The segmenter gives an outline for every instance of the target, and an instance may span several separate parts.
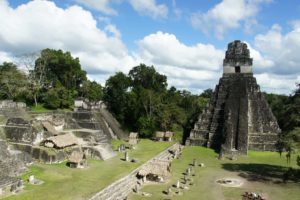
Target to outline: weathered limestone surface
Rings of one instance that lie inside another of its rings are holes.
[[[3,109],[26,109],[26,104],[22,102],[15,102],[11,100],[4,100],[0,101],[0,107],[1,111]]]
[[[216,87],[209,104],[205,110],[200,114],[199,118],[189,136],[185,144],[194,145],[198,145],[210,147],[229,153],[233,151],[238,151],[239,153],[246,154],[248,150],[275,150],[275,144],[277,141],[277,136],[280,130],[276,120],[258,84],[250,69],[241,71],[240,67],[251,67],[252,63],[247,45],[238,41],[234,41],[228,45],[228,50],[224,62],[224,69],[229,67],[232,68],[231,73],[224,71],[223,75],[220,79],[219,83]]]
[[[18,179],[16,178],[15,177],[21,174],[25,169],[25,164],[20,160],[16,154],[15,155],[11,154],[5,141],[1,140],[0,141],[0,189],[3,188],[9,187],[14,184],[18,184]]]
[[[10,141],[31,144],[35,141],[38,135],[38,131],[32,126],[31,122],[28,121],[23,119],[24,118],[19,118],[15,117],[17,118],[9,118],[6,124],[5,128],[6,138],[10,140]]]
[[[105,160],[116,155],[111,146],[111,141],[113,134],[110,132],[109,127],[99,112],[87,111],[79,111],[77,112],[57,112],[33,114],[26,116],[26,119],[17,115],[8,119],[6,125],[2,125],[1,130],[1,138],[7,140],[15,150],[21,151],[29,155],[34,159],[42,162],[49,163],[61,162],[67,157],[68,153],[63,150],[58,150],[54,151],[40,145],[44,140],[53,134],[43,127],[43,122],[47,122],[53,126],[53,128],[57,130],[57,134],[64,132],[73,132],[79,139],[83,141],[81,144],[82,149],[91,157]]]

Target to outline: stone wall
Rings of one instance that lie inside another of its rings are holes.
[[[0,101],[0,110],[3,109],[26,109],[26,104],[22,102],[15,102],[11,100],[2,100],[4,101]]]
[[[127,199],[128,194],[133,191],[136,185],[143,184],[137,177],[137,173],[145,166],[149,163],[156,159],[170,160],[171,163],[173,156],[173,154],[169,151],[178,147],[179,144],[174,144],[174,145],[170,147],[153,158],[138,168],[136,169],[126,176],[116,181],[99,192],[89,199],[90,200],[122,200]]]
[[[32,122],[25,120],[22,118],[9,118],[7,122],[5,128],[4,126],[6,138],[10,141],[15,142],[30,144],[32,144],[36,141],[39,136],[39,130],[37,130],[34,126],[33,128]]]
[[[68,151],[70,155],[71,149],[69,151],[50,149],[45,147],[35,146],[34,146],[30,144],[15,143],[11,143],[15,150],[18,150],[26,153],[32,157],[32,159],[36,160],[40,162],[51,164],[52,163],[58,163],[64,161],[67,157],[68,153],[67,153]]]

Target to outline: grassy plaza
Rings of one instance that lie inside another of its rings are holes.
[[[172,175],[171,180],[170,180],[164,184],[148,184],[141,189],[141,192],[146,192],[153,195],[150,197],[145,197],[132,193],[129,197],[130,200],[152,199],[154,200],[165,199],[185,200],[195,199],[199,200],[203,199],[208,200],[233,200],[242,199],[241,195],[245,192],[253,192],[264,195],[268,199],[274,200],[293,199],[299,199],[300,193],[300,184],[291,182],[286,183],[282,183],[282,173],[292,166],[296,169],[295,157],[292,157],[291,165],[287,165],[284,154],[281,159],[278,153],[274,152],[258,152],[250,151],[248,156],[242,156],[235,160],[223,159],[225,160],[217,160],[218,156],[213,150],[201,147],[185,147],[182,156],[178,159],[173,161],[171,169]],[[198,164],[200,163],[204,163],[205,167],[192,167],[195,175],[190,177],[193,179],[193,185],[189,185],[189,189],[183,189],[178,189],[172,186],[179,180],[183,182],[184,173],[189,166],[193,163],[193,159],[197,159]],[[216,180],[229,177],[236,178],[242,180],[243,184],[239,187],[224,187],[216,183]],[[163,193],[170,187],[172,187],[173,195],[168,195]],[[176,194],[177,190],[180,190],[180,194]]]
[[[124,157],[124,153],[120,153],[115,157],[105,161],[99,160],[88,160],[88,167],[85,169],[72,169],[66,166],[66,162],[48,165],[49,164],[40,164],[36,163],[29,167],[29,171],[22,176],[25,184],[24,190],[19,194],[4,198],[10,200],[16,199],[23,200],[41,199],[58,200],[74,200],[87,199],[111,183],[126,175],[130,172],[173,144],[172,142],[154,142],[150,140],[141,140],[137,145],[135,150],[130,150],[129,153],[130,158],[134,158],[138,159],[138,163],[125,162],[121,159]],[[38,179],[44,182],[42,185],[31,185],[27,182],[29,175],[33,175]],[[118,141],[114,141],[114,146],[122,142]]]

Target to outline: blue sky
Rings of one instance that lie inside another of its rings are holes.
[[[248,44],[251,55],[254,59],[254,73],[263,91],[290,94],[294,90],[296,82],[300,82],[300,58],[297,53],[300,49],[300,1],[294,0],[209,0],[205,1],[193,0],[184,1],[180,0],[59,0],[48,1],[38,0],[33,1],[25,0],[0,0],[0,62],[7,61],[14,61],[16,55],[36,52],[44,48],[62,49],[70,52],[75,56],[80,58],[83,68],[87,71],[90,78],[104,84],[106,79],[117,71],[128,72],[132,67],[142,63],[155,66],[158,71],[168,76],[169,85],[173,85],[180,89],[186,89],[198,94],[206,88],[214,88],[222,74],[222,61],[228,43],[236,39],[240,39]]]

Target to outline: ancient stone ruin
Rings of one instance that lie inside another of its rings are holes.
[[[220,79],[219,83],[216,87],[208,106],[200,115],[191,132],[189,137],[186,141],[186,145],[198,145],[211,147],[217,150],[221,150],[221,153],[230,154],[236,153],[241,154],[246,154],[248,150],[274,150],[278,135],[280,129],[274,116],[266,100],[264,95],[260,90],[252,71],[252,58],[246,44],[238,40],[228,43],[228,47],[223,64],[223,75]]]

